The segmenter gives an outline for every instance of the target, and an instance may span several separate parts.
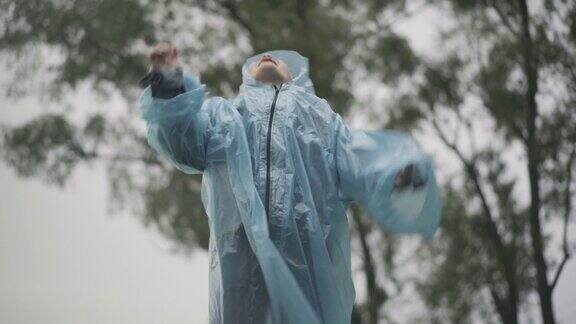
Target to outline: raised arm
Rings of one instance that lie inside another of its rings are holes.
[[[144,89],[140,102],[141,114],[147,125],[147,141],[158,153],[167,158],[181,171],[191,174],[202,173],[206,166],[206,148],[212,127],[211,116],[213,111],[218,105],[204,103],[205,90],[196,77],[188,74],[183,75],[182,70],[179,66],[175,47],[167,44],[158,44],[150,56],[152,63],[152,70],[141,80],[140,84]]]
[[[439,223],[442,204],[436,182],[431,157],[423,153],[413,139],[407,134],[396,132],[368,131],[350,128],[345,124],[340,115],[334,114],[335,155],[341,199],[347,203],[357,200],[384,231],[399,233],[418,233],[429,237],[433,235]]]

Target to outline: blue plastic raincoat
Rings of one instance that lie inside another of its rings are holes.
[[[141,98],[141,110],[148,127],[147,137],[150,145],[182,171],[191,174],[203,173],[201,196],[210,224],[210,292],[209,309],[210,323],[350,323],[355,294],[351,275],[349,227],[346,212],[350,203],[355,201],[364,206],[382,229],[389,232],[414,233],[432,236],[439,223],[441,203],[430,157],[423,154],[410,136],[401,133],[368,131],[349,128],[340,116],[332,110],[327,101],[316,96],[308,72],[308,60],[294,51],[273,51],[268,53],[283,60],[289,67],[292,80],[277,87],[253,79],[248,71],[251,64],[258,61],[262,54],[249,58],[242,68],[243,83],[236,98],[205,97],[205,89],[194,76],[184,75],[184,92],[169,99],[153,98],[150,87],[146,88]],[[393,188],[396,174],[409,165],[413,165],[425,182],[424,186],[409,186],[401,191]]]

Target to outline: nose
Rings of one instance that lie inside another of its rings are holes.
[[[264,58],[272,58],[272,56],[268,54],[264,54],[263,57]]]

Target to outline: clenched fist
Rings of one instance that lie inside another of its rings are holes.
[[[158,43],[153,49],[150,54],[150,58],[153,70],[173,69],[179,67],[178,56],[177,50],[175,46],[169,43]]]

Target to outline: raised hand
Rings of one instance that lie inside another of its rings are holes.
[[[410,164],[398,173],[395,179],[394,185],[394,189],[399,190],[403,190],[412,187],[412,189],[420,189],[426,184],[426,180],[423,178],[418,169],[415,165]]]
[[[152,69],[157,70],[174,69],[179,67],[178,54],[176,47],[172,44],[163,42],[156,45],[151,52],[149,56],[152,64]]]

